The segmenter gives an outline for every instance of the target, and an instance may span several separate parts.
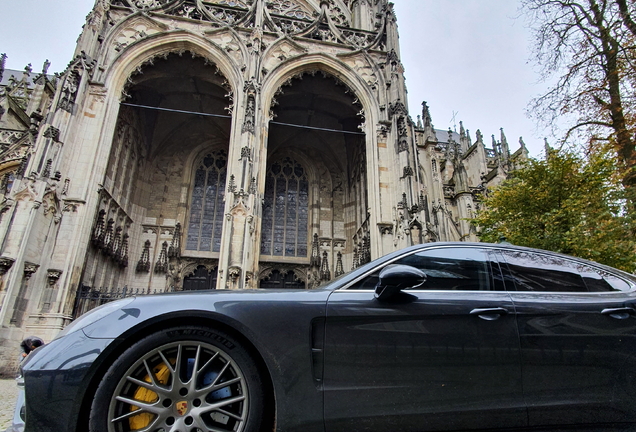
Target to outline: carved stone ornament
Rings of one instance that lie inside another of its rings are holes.
[[[123,3],[124,5],[128,4],[131,7],[138,9],[145,10],[158,9],[169,3],[173,2],[175,0],[124,0]]]
[[[255,100],[254,96],[250,95],[247,100],[247,105],[245,111],[245,116],[243,125],[242,132],[248,132],[253,134],[255,130]]]
[[[236,283],[241,273],[241,268],[237,266],[231,266],[228,270],[228,276],[232,283]]]
[[[4,276],[7,272],[12,266],[15,261],[13,258],[5,257],[0,257],[0,276]]]
[[[167,255],[168,251],[168,241],[163,241],[162,248],[157,261],[154,268],[154,273],[166,273],[168,269],[168,259]]]
[[[47,278],[48,284],[52,286],[56,284],[60,277],[63,272],[62,270],[54,269],[48,269],[47,272]]]
[[[137,264],[136,268],[136,272],[141,273],[148,273],[151,265],[150,260],[150,250],[151,244],[150,240],[146,240],[143,247],[142,252],[140,259]]]
[[[58,104],[58,108],[66,111],[72,113],[79,87],[80,81],[80,75],[74,71],[70,71],[64,81],[62,87],[61,96]]]
[[[29,280],[34,273],[36,272],[40,265],[32,263],[26,262],[24,264],[24,276],[26,280]]]
[[[328,258],[328,253],[327,251],[323,251],[322,258],[322,260],[320,272],[320,279],[323,281],[328,281],[331,279],[331,275],[329,267]]]
[[[344,271],[342,259],[342,253],[338,251],[337,256],[337,261],[334,274],[335,277],[339,277],[340,275],[344,274]]]
[[[381,235],[392,235],[393,233],[394,225],[391,223],[378,223],[378,227]]]
[[[44,134],[44,137],[53,139],[55,142],[59,142],[59,140],[60,130],[52,126],[49,126],[46,130]]]
[[[241,159],[246,158],[249,160],[251,160],[251,150],[248,146],[244,146],[241,150]]]
[[[249,271],[245,273],[245,281],[246,285],[249,284],[254,277],[254,273]]]
[[[181,224],[177,222],[175,228],[171,244],[168,250],[168,258],[179,258],[181,251]]]

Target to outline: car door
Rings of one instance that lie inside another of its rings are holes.
[[[522,395],[519,344],[510,295],[504,291],[497,263],[494,270],[500,277],[494,278],[487,249],[471,247],[429,247],[396,259],[392,264],[405,264],[418,268],[427,274],[427,282],[418,289],[405,291],[396,298],[382,302],[373,298],[380,268],[372,271],[348,287],[333,292],[328,300],[325,340],[324,387],[326,432],[361,430],[370,431],[432,431],[527,425],[527,415]]]
[[[635,389],[636,319],[634,312],[635,298],[628,283],[615,275],[605,272],[583,262],[556,255],[537,253],[530,251],[504,250],[503,255],[508,266],[501,265],[506,278],[515,289],[511,294],[515,307],[521,344],[523,387],[528,409],[530,426],[635,421]]]

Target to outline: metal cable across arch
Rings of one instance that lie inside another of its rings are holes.
[[[229,115],[206,113],[166,108],[156,107],[121,102],[120,104],[126,106],[148,109],[170,112],[205,116],[231,119],[233,117]],[[341,130],[308,126],[272,121],[269,122],[272,124],[314,130],[347,134],[358,135],[365,135],[365,133],[361,132]]]

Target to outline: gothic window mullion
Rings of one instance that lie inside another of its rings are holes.
[[[297,186],[295,208],[296,215],[295,224],[295,231],[297,234],[295,240],[295,252],[298,256],[299,250],[301,236],[299,235],[300,231],[300,206],[301,182],[301,178],[297,178]]]
[[[308,207],[308,183],[303,168],[291,158],[286,158],[282,161],[275,163],[269,168],[266,178],[263,213],[261,247],[261,254],[265,255],[285,257],[307,257]]]
[[[287,188],[287,181],[282,173],[277,177],[276,188],[276,195],[275,213],[274,224],[274,249],[273,254],[277,256],[284,256],[285,234],[286,201],[285,196]],[[283,224],[279,224],[282,217]]]
[[[288,251],[287,248],[290,247],[289,252],[289,256],[296,256],[296,250],[297,252],[296,244],[298,236],[297,213],[297,197],[298,183],[297,178],[293,177],[287,181],[287,206],[286,210],[285,241],[285,254],[288,255]]]
[[[190,206],[190,220],[186,243],[186,250],[192,250],[204,252],[220,252],[220,238],[222,233],[223,213],[223,199],[226,185],[225,184],[227,159],[224,152],[217,151],[206,156],[200,164],[196,172]]]
[[[201,251],[210,251],[211,239],[211,233],[209,236],[210,226],[209,228],[210,207],[214,206],[214,202],[210,203],[210,199],[215,197],[214,191],[209,189],[213,188],[214,176],[215,172],[206,166],[206,171],[205,182],[203,190],[203,202],[201,216],[201,220],[199,228],[199,244],[198,249]]]
[[[275,221],[277,216],[276,207],[276,197],[277,199],[276,193],[278,180],[276,176],[274,176],[273,179],[272,202],[271,206],[272,218],[271,229],[270,227],[271,234],[271,238],[269,250],[270,255],[274,255],[274,243],[276,226]]]
[[[290,204],[289,199],[290,198],[289,193],[289,189],[290,181],[288,176],[286,176],[285,181],[285,186],[284,195],[285,201],[285,208],[283,218],[283,257],[288,255],[287,251],[288,237],[288,228],[289,208]]]
[[[201,250],[202,230],[203,221],[203,217],[205,210],[206,195],[207,181],[207,169],[203,175],[203,183],[201,186],[201,191],[200,195],[201,201],[198,217],[197,240],[197,246],[196,250]]]
[[[215,208],[215,212],[213,221],[212,242],[213,240],[212,249],[215,252],[220,252],[220,241],[222,229],[224,209],[224,196],[227,169],[223,169],[218,171],[217,184],[217,190]]]

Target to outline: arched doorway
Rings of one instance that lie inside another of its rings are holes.
[[[200,264],[192,273],[184,277],[183,282],[183,291],[215,289],[218,275],[218,267],[213,268],[210,272],[206,267]]]
[[[161,291],[167,288],[187,263],[219,258],[231,120],[226,108],[231,104],[231,90],[226,79],[209,59],[182,51],[162,54],[140,67],[129,79],[120,108],[97,214],[103,215],[104,222],[94,224],[101,231],[94,237],[86,262],[83,283],[92,286],[137,286]]]
[[[301,282],[309,289],[334,277],[335,269],[350,268],[354,262],[354,239],[367,221],[369,208],[367,187],[365,137],[359,126],[364,120],[363,108],[354,93],[341,81],[322,71],[306,71],[298,74],[284,84],[272,103],[274,119],[270,122],[268,146],[267,169],[261,227],[260,264],[261,271],[267,268],[267,275],[259,274],[259,286],[265,287],[275,282],[280,285],[300,283],[292,280],[285,282],[284,275],[290,274],[289,268],[307,276]]]

